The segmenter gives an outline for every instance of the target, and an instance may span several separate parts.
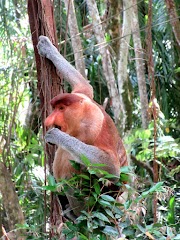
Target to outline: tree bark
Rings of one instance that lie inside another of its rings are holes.
[[[165,0],[166,5],[168,13],[169,14],[170,20],[174,34],[176,40],[180,48],[180,22],[177,14],[175,5],[174,0]]]
[[[128,67],[128,60],[129,46],[131,35],[131,11],[132,1],[129,1],[123,0],[123,18],[122,33],[122,37],[120,43],[119,59],[118,64],[118,75],[117,73],[118,79],[118,85],[120,98],[120,102],[122,107],[121,122],[121,133],[123,133],[127,130],[131,128],[132,120],[132,100],[131,98],[132,94],[129,88],[129,84]]]
[[[118,126],[120,124],[120,120],[121,106],[120,104],[118,91],[116,81],[114,74],[109,50],[107,44],[106,46],[105,37],[105,33],[102,26],[97,6],[95,0],[86,0],[89,12],[89,14],[92,20],[93,28],[94,32],[97,42],[99,45],[99,51],[101,55],[102,59],[102,65],[105,79],[106,79],[108,89],[112,102],[112,107],[114,115],[115,124]]]
[[[26,238],[24,236],[23,238],[23,234],[26,233],[22,230],[16,230],[16,224],[23,224],[24,222],[24,218],[22,210],[19,204],[18,196],[17,195],[14,185],[11,179],[11,176],[5,165],[1,162],[0,163],[0,191],[2,195],[2,199],[3,203],[6,213],[8,220],[9,229],[11,232],[9,238],[12,239],[16,239],[21,240]]]
[[[85,64],[83,54],[83,50],[81,42],[81,40],[78,27],[75,11],[74,2],[73,0],[64,0],[65,5],[67,13],[67,18],[69,29],[71,40],[73,50],[75,61],[75,66],[77,70],[81,73],[84,78],[88,78],[86,77],[85,68]]]
[[[2,205],[0,201],[0,239],[3,235],[2,226]]]
[[[33,43],[36,62],[39,95],[40,99],[40,104],[41,102],[40,108],[42,123],[43,123],[46,117],[51,113],[52,109],[50,103],[51,99],[62,91],[61,86],[61,80],[57,74],[54,66],[52,62],[51,62],[45,58],[40,57],[37,48],[38,39],[40,35],[48,36],[55,46],[57,47],[57,39],[53,8],[53,4],[51,0],[28,0],[28,10],[29,20],[32,37],[32,41]],[[55,197],[52,192],[51,197],[51,201],[50,205],[51,207],[50,220],[52,228],[50,234],[50,238],[57,235],[56,234],[53,226],[58,226],[62,221],[62,217],[59,213],[61,212],[61,206],[59,206]],[[48,160],[49,169],[52,174],[52,165],[55,151],[55,147],[47,144],[46,143],[45,148],[46,156]],[[47,128],[43,125],[43,135],[45,135]],[[46,157],[45,159],[45,174],[46,172]],[[57,214],[57,206],[60,208]],[[44,225],[46,227],[46,217]],[[46,193],[45,195],[45,203],[46,201]],[[46,232],[46,229],[43,230]],[[46,212],[46,205],[45,210]]]
[[[133,8],[131,8],[132,12],[132,18],[131,27],[133,36],[134,48],[135,54],[136,68],[138,83],[140,99],[141,107],[142,128],[147,128],[149,120],[148,119],[148,101],[146,83],[145,73],[144,64],[144,55],[141,42],[140,33],[139,22],[138,17],[138,13],[137,0],[132,0],[133,6]]]
[[[110,34],[112,39],[112,41],[111,45],[115,54],[117,60],[118,59],[119,59],[120,40],[121,34],[121,15],[122,5],[121,1],[119,1],[109,0],[110,6],[110,20],[107,22],[110,22],[109,27]]]

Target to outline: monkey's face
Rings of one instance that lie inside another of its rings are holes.
[[[74,96],[66,94],[63,94],[64,96],[55,97],[51,102],[52,105],[54,109],[52,113],[46,118],[45,122],[45,126],[50,127],[54,127],[58,128],[62,131],[67,133],[73,136],[77,136],[76,135],[77,130],[79,130],[80,123],[83,117],[84,107],[83,99],[78,97],[79,98],[75,98]]]
[[[55,127],[60,129],[61,131],[66,132],[67,130],[67,124],[65,123],[64,114],[65,107],[60,104],[58,104],[54,109],[52,113],[47,117],[44,124],[46,125],[44,126],[51,127]]]

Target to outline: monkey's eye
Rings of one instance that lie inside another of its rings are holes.
[[[61,106],[60,105],[59,110],[64,110],[64,108],[65,107]]]

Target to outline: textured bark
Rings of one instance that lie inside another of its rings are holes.
[[[120,46],[121,28],[121,23],[120,18],[121,20],[122,1],[119,1],[109,0],[110,6],[110,20],[109,28],[112,40],[112,41],[111,45],[115,53],[117,59],[119,59],[119,50]]]
[[[21,240],[26,238],[24,236],[23,238],[24,231],[22,230],[16,230],[16,224],[23,224],[24,222],[24,218],[22,210],[19,204],[19,202],[17,194],[9,172],[6,167],[1,161],[0,164],[0,190],[2,197],[3,204],[5,209],[7,218],[8,220],[9,230],[12,231],[10,234],[9,238],[12,239],[16,239]]]
[[[40,108],[42,122],[44,122],[45,118],[51,113],[52,109],[50,103],[51,99],[62,91],[61,86],[61,80],[57,74],[56,75],[56,70],[52,62],[46,59],[41,57],[38,53],[37,46],[39,36],[42,35],[48,36],[55,46],[57,47],[57,40],[53,9],[53,4],[51,0],[28,0],[28,10],[29,20],[32,37],[32,41],[33,43],[37,70],[38,86],[40,100],[41,106],[40,104]],[[62,216],[58,213],[61,212],[61,208],[58,204],[52,193],[51,196],[51,212],[50,221],[52,226],[56,225],[57,227],[62,221]],[[50,145],[46,144],[45,149],[46,154],[50,171],[52,174],[52,165],[55,151],[55,147]],[[43,125],[43,135],[45,135],[47,128]],[[55,235],[53,226],[50,236],[51,237]],[[57,204],[59,207],[59,211],[57,214]],[[46,158],[45,160],[45,173],[46,171]],[[46,218],[45,221],[44,227],[46,224]],[[45,203],[46,201],[46,194],[45,196]],[[45,210],[46,212],[46,205]]]
[[[75,65],[77,70],[86,78],[85,69],[85,64],[83,54],[83,50],[81,42],[81,40],[78,27],[75,11],[74,5],[74,1],[72,0],[64,0],[64,1],[66,8],[67,14],[67,18],[69,29],[71,40],[73,50],[75,61]]]
[[[0,238],[1,238],[3,234],[2,227],[2,205],[0,201]]]
[[[108,89],[112,102],[112,107],[114,115],[114,117],[116,125],[119,125],[120,116],[121,110],[121,108],[117,86],[114,74],[112,64],[108,47],[105,42],[105,33],[102,26],[97,6],[95,0],[86,0],[89,12],[89,14],[92,20],[93,28],[94,32],[97,42],[99,45],[99,51],[101,55],[102,59],[102,65],[105,79],[106,79]]]
[[[144,56],[141,41],[140,35],[140,31],[138,17],[138,13],[137,0],[132,0],[133,5],[134,5],[132,9],[132,20],[131,25],[133,37],[134,47],[136,64],[136,68],[138,83],[140,99],[141,107],[142,126],[143,128],[147,128],[148,124],[148,102],[147,91],[145,74],[144,63]]]
[[[175,5],[174,0],[165,0],[166,5],[170,19],[170,20],[174,34],[176,40],[180,48],[180,22],[177,14]]]
[[[122,107],[121,122],[121,133],[122,133],[131,128],[132,120],[132,103],[131,99],[132,93],[130,92],[129,85],[129,78],[127,70],[128,70],[128,62],[129,44],[131,36],[131,13],[132,9],[129,7],[133,5],[131,0],[129,1],[123,0],[123,18],[122,33],[122,37],[120,42],[120,46],[118,66],[118,85],[120,98],[120,102]]]
[[[154,147],[153,151],[154,155],[153,162],[153,179],[154,183],[157,183],[159,178],[158,166],[156,154],[157,136],[157,120],[158,116],[156,104],[156,88],[155,84],[154,67],[153,55],[152,36],[152,4],[153,6],[152,0],[149,0],[148,13],[148,20],[147,37],[146,41],[147,49],[147,53],[148,73],[148,77],[150,82],[151,88],[151,101],[152,105],[151,109],[154,122]],[[158,200],[157,195],[155,192],[153,199],[153,204],[152,206],[154,218],[154,223],[156,223],[158,219],[157,209]]]

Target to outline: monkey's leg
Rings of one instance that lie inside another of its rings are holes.
[[[55,145],[59,146],[70,153],[73,157],[73,160],[83,165],[85,165],[84,164],[81,159],[82,155],[86,156],[92,164],[98,163],[105,164],[105,166],[100,168],[111,174],[116,175],[118,178],[120,174],[120,168],[119,163],[117,167],[117,164],[114,159],[111,158],[109,154],[102,150],[94,146],[90,145],[88,145],[73,137],[63,132],[56,128],[53,128],[46,133],[45,137],[45,141],[48,143],[57,144]]]

